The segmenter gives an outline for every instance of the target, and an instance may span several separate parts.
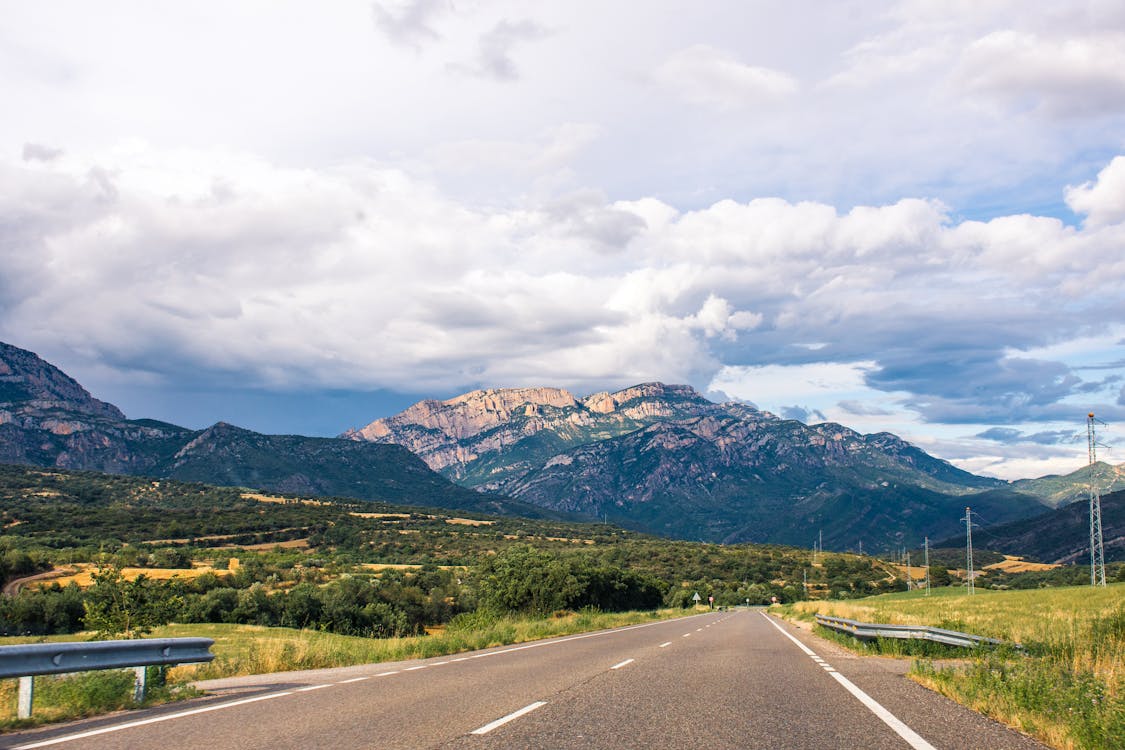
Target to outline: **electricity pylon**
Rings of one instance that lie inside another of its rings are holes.
[[[1099,422],[1091,411],[1087,419],[1089,471],[1088,481],[1090,526],[1091,580],[1091,586],[1106,586],[1104,551],[1102,525],[1101,501],[1094,479],[1097,444],[1095,430],[1095,424]]]

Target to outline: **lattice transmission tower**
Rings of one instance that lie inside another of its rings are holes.
[[[1096,452],[1097,445],[1095,427],[1096,423],[1106,424],[1095,419],[1093,412],[1088,414],[1087,426],[1089,470],[1088,480],[1090,527],[1091,577],[1091,586],[1106,586],[1104,551],[1102,525],[1101,499],[1095,482]]]
[[[971,595],[975,593],[975,579],[972,540],[972,527],[973,525],[971,507],[966,507],[965,517],[961,520],[966,524],[966,581],[967,593]]]

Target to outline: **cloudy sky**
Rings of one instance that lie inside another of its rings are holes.
[[[837,421],[864,432],[890,430],[969,470],[1010,478],[1073,470],[1085,462],[1084,416],[1093,409],[1125,446],[1125,6],[1117,0],[1062,3],[1025,0],[606,2],[529,3],[486,0],[397,0],[39,3],[4,0],[0,53],[0,339],[37,352],[128,413],[200,428],[221,419],[264,431],[332,435],[428,397],[447,397],[478,387],[555,385],[585,394],[651,380],[679,382],[806,421]],[[1102,455],[1125,462],[1125,449],[1110,447]]]

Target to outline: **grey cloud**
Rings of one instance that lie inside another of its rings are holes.
[[[1116,404],[1120,406],[1125,406],[1125,386],[1123,386],[1120,391],[1117,399]]]
[[[1027,434],[1020,430],[1012,428],[994,427],[977,434],[976,437],[1007,444],[1026,443],[1048,446],[1064,444],[1073,442],[1077,433],[1073,431],[1059,430],[1042,431],[1037,433]]]
[[[995,427],[976,434],[975,437],[1006,443],[1015,442],[1019,441],[1024,433],[1020,429]]]
[[[118,198],[119,192],[108,171],[100,167],[95,167],[90,169],[87,175],[89,180],[96,188],[100,195],[101,200],[111,203]]]
[[[931,421],[976,422],[1016,422],[1057,413],[1060,400],[1073,393],[1081,381],[1064,363],[1002,356],[999,352],[969,350],[944,352],[913,352],[911,357],[881,358],[878,367],[865,377],[869,386],[886,391],[904,391],[915,394],[911,404]]]
[[[1092,410],[1107,420],[1115,422],[1125,420],[1125,405],[1097,404],[1088,405],[1059,402],[1050,404],[1013,406],[1007,403],[993,403],[987,400],[931,398],[912,397],[904,401],[904,406],[915,411],[927,422],[950,424],[989,424],[1006,425],[1026,423],[1071,423],[1079,426],[1084,423],[1087,411]]]
[[[376,26],[389,40],[418,48],[425,42],[440,39],[440,35],[431,27],[432,20],[448,8],[448,0],[412,0],[394,11],[388,9],[389,3],[374,2],[371,7]]]
[[[827,417],[819,410],[806,408],[798,405],[792,406],[782,406],[780,410],[781,416],[785,419],[795,420],[807,423],[811,421],[827,421]]]
[[[1095,381],[1086,381],[1077,386],[1075,390],[1080,393],[1093,393],[1108,389],[1122,381],[1123,376],[1117,375],[1111,375],[1101,380]],[[1087,370],[1093,368],[1083,368]]]
[[[604,195],[595,191],[584,191],[569,195],[551,202],[544,207],[547,214],[568,236],[583,240],[592,241],[601,249],[613,252],[623,250],[630,240],[646,228],[646,221],[633,213],[617,209],[607,205]]]
[[[479,37],[477,56],[471,64],[450,66],[454,70],[477,76],[504,82],[517,80],[520,76],[516,64],[511,55],[513,48],[521,43],[538,39],[548,36],[549,32],[534,22],[527,20],[512,22],[503,20]]]
[[[560,301],[537,296],[533,290],[521,295],[510,291],[501,297],[492,296],[481,290],[454,289],[434,292],[413,313],[418,319],[444,330],[486,329],[497,333],[497,339],[503,339],[505,346],[523,349],[540,346],[555,347],[568,347],[597,340],[597,327],[623,324],[625,318],[621,313],[600,308],[566,304]]]
[[[22,157],[24,161],[38,161],[47,162],[52,161],[63,154],[64,150],[34,143],[25,143],[22,150]]]

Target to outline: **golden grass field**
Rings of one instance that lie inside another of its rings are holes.
[[[1005,555],[1002,562],[984,566],[983,570],[998,570],[1008,573],[1039,572],[1054,569],[1061,565],[1045,563],[1037,563],[1026,561],[1021,557]]]
[[[167,580],[177,577],[185,579],[195,578],[208,573],[227,574],[229,570],[218,570],[208,566],[204,565],[186,569],[150,568],[126,567],[121,570],[124,579],[132,581],[142,575],[154,580]],[[93,585],[92,575],[98,570],[98,566],[93,564],[75,564],[56,569],[60,576],[38,580],[32,585],[47,586],[56,583],[62,586],[66,586],[72,582],[83,588]]]

